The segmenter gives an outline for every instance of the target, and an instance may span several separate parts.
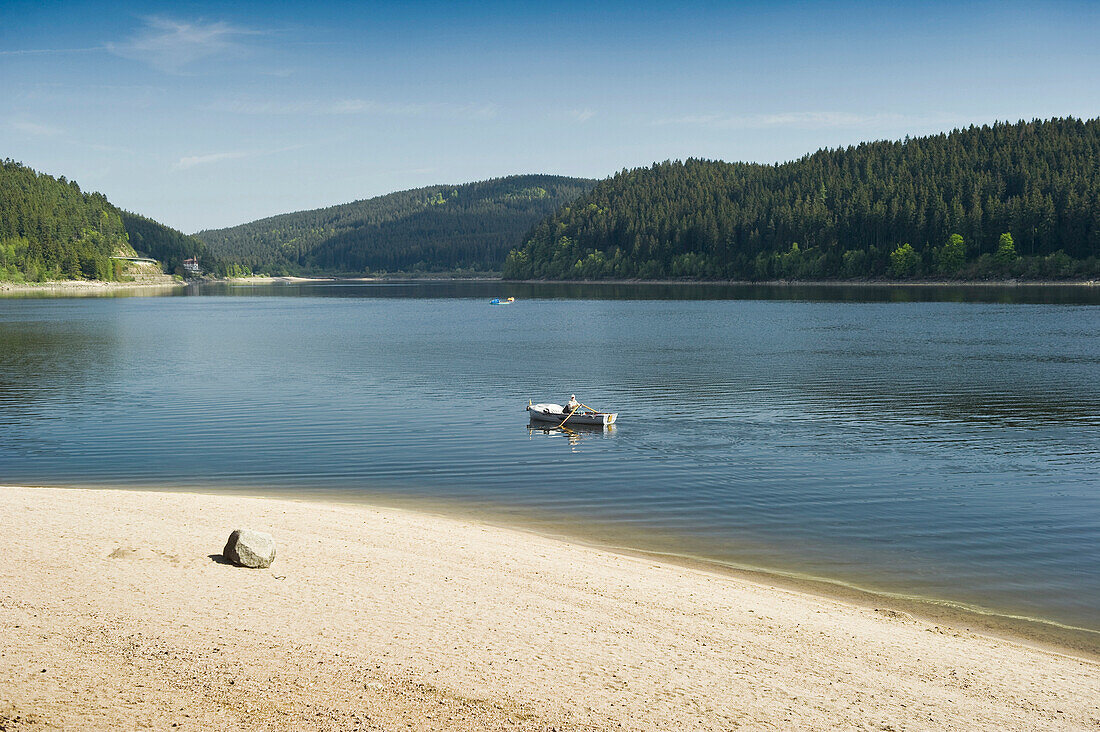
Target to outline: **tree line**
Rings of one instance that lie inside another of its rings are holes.
[[[1100,120],[1062,119],[969,127],[940,135],[822,150],[789,163],[768,165],[701,160],[669,161],[619,173],[536,225],[505,261],[504,277],[516,279],[684,278],[707,279],[961,278],[1092,278],[1100,273]]]
[[[132,247],[143,255],[159,260],[165,272],[183,275],[187,274],[182,266],[185,259],[193,258],[198,260],[200,266],[205,272],[223,275],[235,275],[247,273],[242,268],[234,263],[224,261],[211,253],[208,246],[201,240],[143,216],[126,211],[121,209],[120,213]]]
[[[109,258],[117,252],[132,254],[120,215],[101,193],[84,193],[75,182],[38,173],[9,158],[0,162],[0,279],[17,281],[55,279],[117,279],[122,268]]]
[[[331,207],[280,215],[225,229],[197,232],[218,259],[234,262],[253,271],[274,274],[365,274],[389,271],[428,272],[468,270],[499,271],[508,252],[536,222],[591,189],[596,181],[548,175],[522,175],[452,186],[435,186],[405,191]]]
[[[225,271],[227,266],[213,258],[201,241],[147,218],[118,209],[100,193],[82,191],[77,182],[40,173],[9,158],[0,162],[0,281],[34,281],[77,279],[117,280],[123,278],[124,264],[112,257],[141,255],[160,260],[167,271],[182,273],[182,259],[196,257],[210,271]]]

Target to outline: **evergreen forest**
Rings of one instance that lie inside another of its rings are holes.
[[[0,161],[0,280],[35,281],[50,279],[117,279],[122,267],[109,258],[113,255],[133,255],[120,214],[101,193],[84,193],[75,182],[38,173],[13,160]]]
[[[397,271],[416,272],[500,271],[508,251],[516,246],[535,223],[592,189],[596,181],[548,175],[522,175],[452,186],[441,185],[395,193],[336,206],[281,215],[225,229],[197,232],[216,257],[256,272],[271,274],[366,274]]]
[[[1100,273],[1100,121],[1067,118],[957,129],[948,134],[822,150],[786,164],[769,165],[689,159],[621,172],[536,225],[507,259],[503,276],[514,279],[596,279],[600,278],[798,280],[875,278],[912,279],[1094,278]]]
[[[205,271],[216,274],[355,274],[501,271],[509,279],[724,279],[728,280],[929,279],[1092,279],[1100,277],[1100,121],[1067,118],[971,127],[937,135],[823,150],[785,164],[730,163],[699,159],[665,162],[623,172],[602,181],[544,175],[514,176],[461,185],[432,186],[326,208],[292,213],[190,236],[112,205],[102,194],[85,192],[73,181],[42,174],[10,159],[0,162],[0,280],[123,279],[123,265],[110,257],[141,255],[159,259],[166,271],[182,274],[182,260],[196,256]]]
[[[221,261],[211,254],[206,244],[195,237],[166,226],[144,216],[121,210],[120,214],[133,248],[144,255],[159,260],[162,267],[166,272],[185,275],[182,265],[184,259],[195,258],[206,272],[224,275],[236,275],[244,272],[234,264]]]
[[[181,271],[182,258],[196,257],[211,271],[224,271],[225,267],[211,258],[202,242],[154,221],[116,208],[102,194],[83,192],[76,182],[39,173],[11,159],[0,162],[0,280],[20,282],[73,279],[117,280],[123,278],[123,263],[110,257],[141,255],[157,259],[171,271]]]

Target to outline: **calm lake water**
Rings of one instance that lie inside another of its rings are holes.
[[[938,599],[1100,631],[1100,288],[833,288],[566,286],[473,283],[209,287],[182,296],[76,299],[0,298],[0,483],[146,486],[303,493],[452,503],[563,528],[573,526],[612,542],[839,580],[875,590]],[[553,433],[527,429],[527,400],[564,402],[573,391],[584,403],[621,413],[614,431]],[[511,306],[489,307],[489,297],[516,295]]]

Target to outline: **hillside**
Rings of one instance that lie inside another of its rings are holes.
[[[196,234],[216,257],[244,265],[256,271],[277,274],[308,273],[358,273],[401,270],[410,271],[500,270],[507,252],[517,244],[536,222],[592,189],[596,181],[547,175],[522,175],[452,186],[442,185],[400,192],[326,208],[285,214],[226,229],[202,231]]]
[[[116,279],[120,269],[109,259],[114,254],[133,255],[121,216],[101,193],[84,193],[75,182],[38,173],[12,160],[4,160],[0,165],[0,279],[10,280],[73,279]]]
[[[209,256],[201,242],[156,222],[116,208],[101,194],[83,192],[76,182],[39,173],[13,160],[0,161],[0,281],[36,281],[74,279],[118,280],[124,275],[125,265],[110,257],[140,255],[154,258],[177,268],[184,257]],[[214,269],[216,263],[210,258],[205,264]]]
[[[884,277],[1093,277],[1100,273],[1100,120],[1083,121],[1070,118],[975,127],[929,137],[869,143],[819,152],[779,166],[691,159],[627,171],[599,183],[590,193],[539,223],[526,237],[524,245],[509,255],[504,270],[505,278],[596,279],[600,278],[801,279]]]
[[[144,255],[159,260],[165,272],[184,274],[182,267],[183,259],[196,258],[204,271],[221,274],[235,273],[235,268],[220,261],[211,254],[205,243],[193,236],[187,235],[177,230],[140,215],[121,210],[120,214],[133,248]]]

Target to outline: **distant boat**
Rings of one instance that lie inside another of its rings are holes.
[[[556,424],[608,426],[614,424],[617,418],[617,413],[606,413],[584,408],[579,408],[570,415],[561,404],[529,404],[526,408],[532,421],[549,422]]]
[[[494,305],[504,305],[514,303],[515,299],[514,297],[510,297],[503,300],[499,298],[495,298],[491,300],[489,304]]]

